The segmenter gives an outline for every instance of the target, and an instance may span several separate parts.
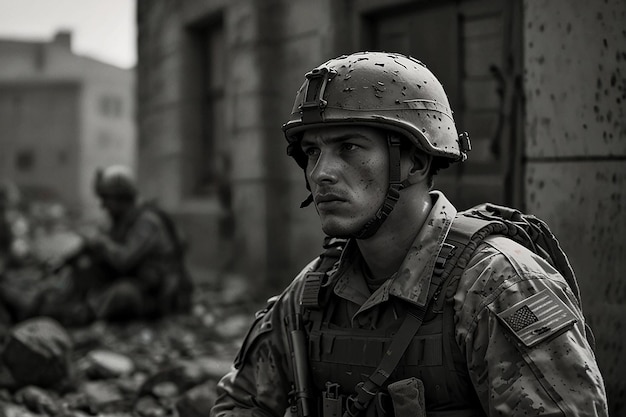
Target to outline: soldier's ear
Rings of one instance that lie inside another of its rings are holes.
[[[423,181],[427,179],[429,174],[432,161],[432,156],[427,154],[414,147],[410,151],[410,167],[407,180],[408,179],[411,184],[414,184]]]

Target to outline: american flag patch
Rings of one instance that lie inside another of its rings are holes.
[[[567,327],[572,325],[578,320],[573,312],[549,289],[544,290],[518,303],[501,313],[496,314],[501,320],[526,346],[530,347],[546,339]]]

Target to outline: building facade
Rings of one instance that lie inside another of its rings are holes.
[[[305,73],[325,60],[358,50],[391,50],[417,56],[439,77],[448,93],[459,130],[469,132],[473,147],[469,161],[438,176],[436,183],[460,209],[485,201],[516,206],[547,220],[554,229],[579,276],[585,310],[596,332],[598,358],[607,382],[613,410],[622,409],[625,384],[616,371],[624,343],[614,341],[614,332],[623,325],[625,286],[623,282],[626,222],[621,210],[624,205],[626,133],[623,101],[626,97],[626,41],[622,26],[626,5],[623,1],[545,0],[498,2],[483,0],[434,1],[385,0],[138,0],[138,82],[139,176],[143,189],[176,214],[191,240],[190,261],[214,270],[236,270],[251,278],[264,295],[284,287],[305,263],[320,251],[321,237],[314,209],[298,209],[307,194],[301,170],[285,155],[285,143],[280,126],[286,121]]]
[[[135,168],[136,146],[134,72],[72,53],[70,32],[59,32],[52,41],[0,40],[0,154],[0,178],[13,182],[32,199],[42,199],[63,204],[79,219],[90,219],[99,215],[99,208],[92,189],[93,174],[96,168],[112,164],[125,164]]]

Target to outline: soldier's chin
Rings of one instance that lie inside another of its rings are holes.
[[[327,236],[337,238],[345,239],[349,238],[355,234],[358,230],[352,227],[348,227],[344,226],[334,223],[331,223],[322,225],[322,230]]]

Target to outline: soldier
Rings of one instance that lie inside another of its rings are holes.
[[[153,318],[169,313],[186,311],[190,306],[192,283],[184,264],[182,243],[172,221],[168,215],[152,204],[139,203],[134,177],[127,167],[116,165],[97,171],[95,181],[95,191],[110,220],[109,231],[84,236],[83,250],[71,258],[75,263],[70,299],[84,301],[70,310],[58,304],[57,297],[43,295],[43,300],[38,301],[39,309],[38,314],[52,316],[67,324],[81,324],[95,319],[108,320],[124,320],[141,317]]]
[[[245,416],[281,416],[289,409],[301,416],[433,416],[530,415],[607,416],[605,389],[592,348],[586,337],[584,319],[574,292],[561,274],[544,259],[506,236],[490,236],[469,251],[461,260],[449,239],[463,236],[454,206],[442,193],[433,190],[433,176],[448,165],[465,159],[470,144],[466,135],[458,135],[446,95],[437,78],[419,61],[399,54],[364,52],[332,59],[307,74],[288,122],[283,127],[288,143],[288,152],[304,171],[310,196],[304,203],[314,202],[324,234],[341,239],[334,257],[332,241],[327,252],[304,268],[287,289],[260,314],[249,332],[230,372],[218,383],[218,399],[210,414],[214,417]]]

